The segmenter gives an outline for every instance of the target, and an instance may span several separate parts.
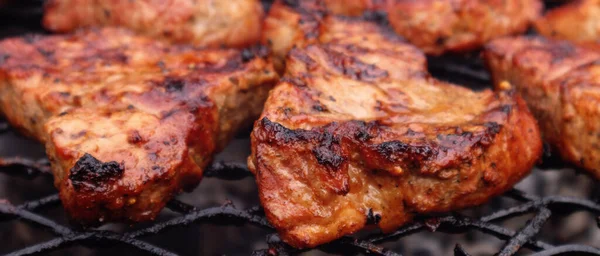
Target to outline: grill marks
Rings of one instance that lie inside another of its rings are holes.
[[[389,75],[387,71],[379,68],[373,64],[368,64],[361,61],[358,58],[334,51],[334,50],[327,48],[323,48],[329,57],[329,64],[336,68],[338,72],[342,73],[347,77],[354,80],[369,82],[373,82],[379,80],[379,79],[388,77]]]
[[[341,173],[343,179],[347,179],[348,162],[352,162],[358,166],[363,166],[375,171],[380,170],[386,171],[393,175],[400,175],[405,171],[417,172],[423,175],[433,175],[445,179],[450,177],[440,177],[443,170],[458,167],[480,157],[487,146],[491,145],[495,137],[501,130],[502,126],[494,122],[490,122],[469,127],[477,132],[464,131],[455,127],[440,127],[420,132],[416,132],[409,129],[403,134],[399,134],[390,128],[375,122],[351,121],[331,124],[310,130],[296,129],[289,129],[280,124],[271,121],[267,118],[263,118],[260,122],[259,136],[264,142],[281,146],[293,145],[289,147],[309,148],[318,164],[331,174]],[[348,152],[361,152],[359,157]],[[386,141],[386,138],[399,138],[396,140]]]

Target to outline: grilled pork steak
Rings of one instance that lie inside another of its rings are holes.
[[[523,33],[535,19],[539,17],[542,7],[541,0],[421,0],[417,1],[409,0],[390,0],[391,4],[387,9],[389,20],[396,32],[428,54],[438,55],[447,52],[453,52],[471,50],[479,48],[492,39],[504,36]]]
[[[331,0],[306,0],[302,1],[275,1],[270,10],[264,22],[264,31],[262,35],[262,43],[271,45],[275,56],[275,65],[278,70],[283,70],[283,60],[288,52],[294,47],[300,47],[304,44],[327,40],[327,34],[331,27],[327,14],[360,15],[365,11],[379,10],[379,12],[387,13],[387,17],[370,13],[364,14],[365,18],[383,23],[389,22],[396,32],[410,42],[420,48],[428,54],[438,55],[443,53],[470,50],[481,47],[485,42],[497,37],[524,32],[532,21],[539,16],[542,6],[539,0],[489,0],[485,1],[473,0],[428,0],[422,1],[400,0],[355,0],[351,1]]]
[[[211,160],[214,153],[220,150],[241,125],[249,125],[260,113],[265,98],[278,78],[271,65],[265,58],[266,49],[259,47],[243,50],[207,50],[182,45],[172,46],[119,29],[106,29],[80,31],[71,35],[49,36],[28,36],[0,41],[0,104],[2,112],[13,126],[45,143],[61,199],[66,210],[74,220],[88,224],[114,220],[143,221],[153,219],[169,199],[184,189],[191,189],[200,181],[203,169]]]
[[[560,7],[550,10],[541,18],[535,22],[535,27],[538,32],[546,37],[571,41],[583,46],[600,51],[600,0],[575,0]]]
[[[541,129],[545,138],[562,156],[566,160],[593,173],[596,177],[600,178],[600,124],[600,52],[585,49],[564,41],[556,41],[535,37],[500,38],[487,45],[484,54],[496,85],[500,86],[505,80],[514,85],[527,102],[530,108],[539,121]]]
[[[296,47],[287,56],[285,73],[280,82],[270,94],[261,117],[255,124],[252,136],[252,153],[248,161],[249,167],[256,175],[261,203],[269,220],[277,229],[285,241],[296,247],[314,247],[360,230],[365,226],[374,225],[389,232],[408,222],[417,214],[449,211],[480,204],[508,189],[528,173],[541,153],[541,141],[536,123],[521,98],[510,92],[476,92],[431,78],[427,73],[425,56],[416,48],[400,40],[393,32],[367,21],[333,16],[311,12],[296,12],[288,6],[276,4],[272,13],[284,19],[277,22],[274,15],[270,16],[269,29],[287,37],[274,37],[286,42],[273,42],[274,47],[284,45],[291,39]]]
[[[56,32],[71,32],[81,27],[108,26],[122,26],[144,34],[177,42],[192,43],[199,46],[231,46],[236,47],[253,45],[259,40],[261,31],[263,12],[262,6],[259,0],[170,0],[166,1],[158,0],[101,0],[50,0],[46,2],[43,24],[47,29]]]

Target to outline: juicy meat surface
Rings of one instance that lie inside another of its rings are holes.
[[[576,0],[559,7],[548,11],[543,18],[538,19],[535,23],[536,30],[542,35],[549,38],[556,39],[568,40],[587,47],[600,50],[600,0]]]
[[[480,204],[508,189],[528,173],[541,153],[541,141],[537,125],[522,99],[511,92],[474,91],[433,79],[427,73],[425,56],[416,48],[400,40],[393,32],[367,21],[325,15],[311,24],[310,16],[300,25],[320,27],[316,35],[304,37],[310,42],[295,40],[296,46],[288,55],[284,77],[270,93],[260,119],[256,122],[251,136],[252,152],[247,164],[256,175],[260,198],[267,217],[285,241],[296,247],[313,247],[361,230],[365,226],[376,225],[387,233],[410,221],[417,214],[444,212]],[[282,16],[285,20],[270,25],[281,25],[280,32],[293,31],[286,21],[306,14],[298,13],[296,17]]]
[[[81,27],[100,26],[122,26],[144,34],[177,42],[192,43],[199,46],[206,46],[217,47],[222,45],[232,47],[241,47],[255,44],[260,38],[263,10],[259,0],[167,0],[134,0],[50,0],[46,2],[43,24],[47,29],[56,32],[69,32]]]
[[[501,85],[504,80],[515,86],[518,92],[524,97],[533,113],[539,121],[541,130],[545,138],[564,159],[591,172],[600,179],[600,52],[578,47],[568,42],[562,41],[555,41],[538,37],[518,37],[499,39],[491,42],[486,48],[484,54],[496,85]]]
[[[262,38],[262,42],[271,46],[275,57],[274,63],[278,71],[282,72],[284,68],[283,61],[287,53],[293,48],[320,41],[326,40],[332,18],[327,18],[336,15],[358,16],[369,10],[382,11],[387,13],[387,19],[379,15],[365,15],[365,18],[381,23],[386,23],[407,40],[429,54],[438,55],[449,51],[453,52],[470,50],[481,47],[485,42],[497,37],[524,32],[533,20],[538,17],[542,6],[539,0],[489,0],[485,1],[473,0],[426,0],[422,1],[402,0],[356,0],[350,1],[324,0],[284,1],[277,0],[272,6],[264,22]]]
[[[116,220],[143,221],[153,219],[169,199],[183,189],[191,189],[200,181],[204,167],[212,160],[212,155],[223,147],[241,125],[250,125],[261,112],[263,103],[278,77],[269,61],[263,57],[267,53],[265,48],[258,47],[242,50],[223,49],[213,50],[201,49],[185,45],[169,45],[119,29],[106,29],[80,31],[71,35],[45,36],[28,36],[3,40],[0,44],[0,105],[2,112],[13,126],[45,143],[58,189],[64,206],[72,219],[87,224]]]
[[[390,0],[390,4],[387,8],[389,20],[396,32],[428,54],[437,55],[447,52],[453,52],[471,50],[479,48],[492,39],[508,35],[519,34],[525,32],[529,26],[540,14],[542,7],[541,0],[404,0]]]
[[[361,16],[366,11],[382,11],[386,8],[389,1],[391,0],[323,0],[326,7],[330,12],[336,14],[340,15],[357,16]]]

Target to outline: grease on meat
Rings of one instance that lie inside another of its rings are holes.
[[[392,0],[387,9],[389,20],[396,32],[427,53],[437,55],[447,52],[458,52],[476,49],[492,39],[508,35],[519,34],[525,32],[529,26],[540,14],[543,4],[538,0],[422,0],[417,1],[409,0]]]
[[[543,18],[538,19],[535,23],[536,30],[542,35],[549,38],[556,39],[567,40],[595,50],[600,50],[600,0],[576,0],[559,7],[548,11]]]
[[[42,24],[48,29],[55,32],[70,32],[82,27],[107,26],[122,26],[144,34],[177,42],[192,43],[199,46],[216,46],[241,47],[253,45],[259,40],[262,26],[263,12],[260,0],[170,0],[166,1],[158,0],[137,0],[133,1],[125,0],[50,0],[45,5],[45,12]]]
[[[278,77],[269,61],[264,57],[267,53],[264,47],[253,47],[242,51],[230,49],[207,50],[185,45],[170,45],[120,29],[106,28],[80,31],[71,35],[45,36],[28,36],[3,40],[0,44],[0,109],[13,126],[45,143],[63,205],[73,220],[86,224],[115,220],[143,221],[153,219],[168,201],[183,189],[191,189],[201,180],[203,169],[241,126],[248,125],[260,114],[264,100]]]
[[[280,54],[294,45],[286,60],[284,77],[270,94],[261,117],[255,124],[252,136],[252,153],[248,161],[249,167],[256,175],[260,198],[267,217],[285,241],[296,247],[314,247],[360,230],[372,224],[389,233],[409,221],[417,214],[444,212],[480,204],[508,189],[528,173],[541,153],[541,141],[537,125],[522,99],[511,92],[474,91],[433,79],[427,73],[425,57],[418,49],[404,42],[387,29],[363,20],[331,16],[317,12],[307,12],[284,5],[274,5],[269,23],[273,35],[293,35],[271,43]]]
[[[556,41],[539,37],[518,37],[500,39],[493,41],[486,47],[484,55],[493,77],[494,82],[498,86],[506,81],[515,86],[517,90],[526,100],[531,110],[539,121],[544,137],[564,159],[578,166],[588,170],[600,179],[600,120],[600,52],[580,47],[565,41]]]

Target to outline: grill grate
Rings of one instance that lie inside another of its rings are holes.
[[[600,216],[600,183],[596,183],[595,195],[589,198],[558,196],[539,197],[514,189],[506,193],[501,197],[517,202],[516,206],[508,207],[499,207],[492,204],[493,212],[482,217],[475,218],[455,213],[445,216],[431,217],[421,216],[414,222],[388,234],[371,234],[358,237],[344,237],[315,249],[328,253],[340,254],[401,255],[384,247],[383,243],[405,239],[412,235],[425,232],[452,233],[465,233],[476,230],[505,241],[504,245],[497,249],[497,255],[513,255],[520,254],[524,248],[534,251],[533,255],[542,256],[571,254],[580,255],[600,255],[600,249],[580,244],[556,245],[538,240],[541,227],[553,217],[566,216],[576,211],[589,213],[595,216]],[[167,204],[167,208],[178,214],[164,221],[157,221],[146,227],[120,232],[93,229],[81,230],[59,223],[51,219],[48,214],[41,214],[42,210],[55,209],[60,210],[60,202],[58,194],[52,194],[41,198],[18,205],[0,199],[0,224],[12,221],[17,221],[50,232],[54,237],[44,242],[31,244],[7,255],[17,255],[45,254],[56,250],[82,245],[91,248],[101,248],[107,245],[119,245],[135,248],[144,253],[154,255],[176,255],[167,248],[157,246],[141,239],[164,234],[172,228],[201,223],[236,225],[250,224],[272,233],[265,238],[269,248],[254,251],[251,255],[293,255],[307,251],[292,248],[282,242],[271,225],[266,221],[262,208],[258,206],[240,210],[230,203],[217,207],[199,209],[194,206],[175,199]],[[489,75],[483,68],[477,54],[463,56],[446,56],[429,59],[429,68],[434,76],[476,89],[489,88]],[[42,31],[38,24],[42,11],[39,7],[43,0],[29,0],[18,3],[24,6],[0,9],[0,25],[11,29],[0,30],[3,36],[20,34],[27,32]],[[38,177],[51,177],[48,161],[21,157],[0,158],[0,172],[11,179],[23,179],[32,181]],[[228,162],[217,162],[205,171],[205,177],[221,180],[239,182],[252,176],[245,165]],[[501,221],[532,215],[520,229],[516,230],[497,224]],[[556,158],[545,154],[544,167],[552,168],[562,164]],[[470,255],[462,244],[455,244],[454,255]],[[0,134],[11,130],[9,125],[0,119]],[[14,234],[16,230],[2,230],[2,233]],[[554,7],[560,1],[545,1]],[[600,226],[600,218],[597,218],[596,226]],[[264,1],[266,7],[270,1]]]
[[[431,218],[423,218],[392,233],[369,235],[361,238],[345,237],[315,249],[329,253],[346,254],[363,254],[392,256],[401,254],[385,249],[377,244],[397,240],[417,232],[435,231],[453,233],[475,229],[506,241],[505,245],[499,249],[498,255],[515,255],[523,246],[537,252],[533,255],[558,255],[568,253],[578,253],[586,255],[600,255],[600,249],[584,245],[565,245],[557,246],[534,239],[542,225],[553,215],[565,215],[564,211],[553,210],[558,208],[573,211],[586,211],[600,217],[600,204],[588,199],[560,196],[537,197],[518,190],[511,190],[502,196],[521,202],[517,206],[497,210],[489,215],[478,218],[472,218],[457,214]],[[274,231],[272,226],[266,221],[262,209],[258,206],[241,211],[231,204],[203,209],[197,209],[193,206],[174,199],[166,207],[180,215],[169,220],[156,223],[148,227],[123,233],[99,230],[90,230],[78,231],[58,223],[36,212],[42,208],[60,206],[59,195],[55,194],[16,206],[6,201],[0,202],[0,223],[17,218],[21,221],[50,231],[57,237],[45,242],[32,245],[6,255],[26,255],[44,253],[78,244],[83,244],[89,247],[101,246],[106,243],[123,244],[153,255],[176,255],[167,249],[155,246],[138,238],[158,234],[169,228],[195,223],[206,222],[236,225],[251,224],[269,231]],[[13,158],[0,162],[0,172],[14,176],[25,170],[28,176],[49,175],[48,161],[22,158]],[[252,175],[243,165],[217,162],[206,171],[208,177],[226,180],[239,180]],[[275,233],[267,237],[268,249],[254,251],[251,255],[287,255],[300,253],[306,251],[292,248],[283,243]],[[495,221],[516,217],[532,212],[536,214],[520,230],[515,231],[493,223]],[[458,243],[455,248],[455,255],[470,255]]]

